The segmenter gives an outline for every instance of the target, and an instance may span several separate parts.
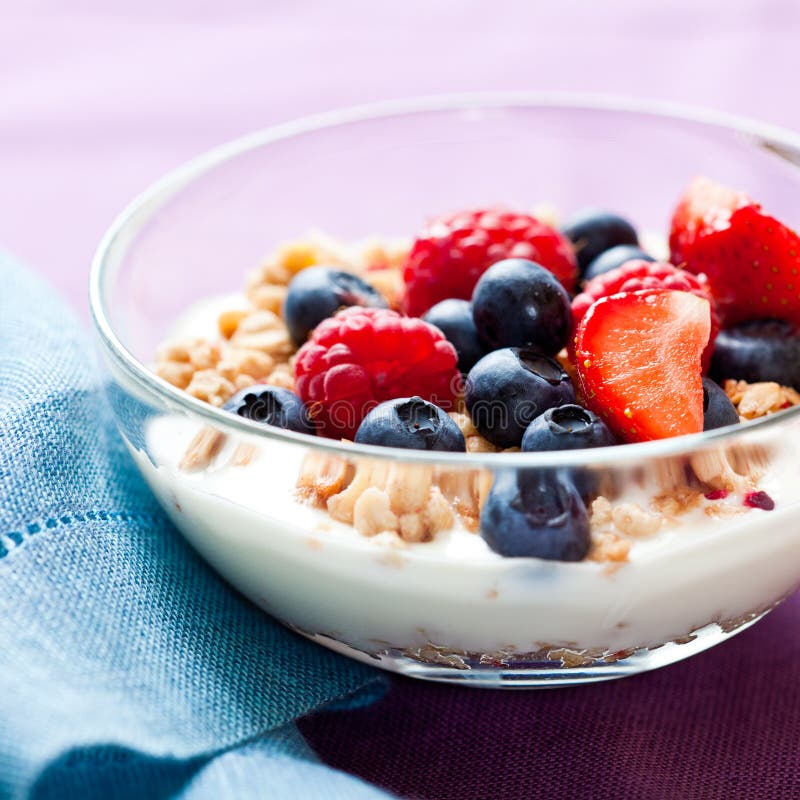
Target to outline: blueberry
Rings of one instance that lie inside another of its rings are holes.
[[[739,415],[729,398],[719,385],[709,378],[703,377],[703,390],[704,430],[706,431],[739,423]]]
[[[572,217],[562,229],[562,233],[567,236],[574,245],[579,267],[581,273],[585,272],[588,266],[597,256],[613,247],[620,245],[631,245],[638,246],[638,238],[636,230],[626,219],[610,212],[596,209],[584,209]]]
[[[532,421],[524,434],[521,445],[523,451],[542,451],[569,450],[611,446],[617,443],[615,438],[605,423],[594,413],[578,405],[569,404],[549,409]],[[597,494],[598,474],[584,467],[566,470],[585,502]],[[536,470],[521,470],[519,474],[520,485],[527,484],[538,479]]]
[[[481,277],[473,290],[473,316],[479,337],[492,349],[507,347],[524,347],[534,349],[546,355],[554,355],[565,346],[572,331],[572,315],[569,295],[554,275],[548,270],[532,261],[513,257],[493,264]]]
[[[775,319],[766,319],[747,322],[720,332],[716,339],[709,374],[720,383],[727,379],[743,380],[749,382],[774,382],[800,390],[800,330],[790,323]]]
[[[583,275],[583,281],[587,281],[612,270],[633,259],[639,259],[651,262],[657,260],[637,246],[631,245],[618,245],[605,251],[596,257],[587,267]]]
[[[461,372],[466,374],[478,360],[486,354],[486,348],[480,340],[473,320],[472,307],[468,301],[459,299],[449,299],[436,304],[423,316],[424,320],[440,329],[455,348],[458,355],[458,367]]]
[[[466,448],[465,440],[458,426],[447,413],[435,405],[418,397],[391,400],[382,403],[369,412],[360,425],[355,436],[355,443],[422,450],[465,452]]]
[[[575,402],[574,389],[568,376],[559,363],[532,350],[515,348],[504,348],[488,354],[475,365],[468,375],[465,387],[465,401],[474,425],[483,436],[497,446],[503,448],[519,446],[526,429],[533,419],[548,409]]]
[[[282,428],[296,432],[313,434],[317,431],[301,399],[288,389],[266,385],[256,385],[241,390],[224,404],[223,409],[250,420],[266,425]]]
[[[590,527],[586,508],[576,488],[562,472],[540,473],[540,480],[523,494],[519,491],[515,474],[512,470],[497,473],[482,510],[480,524],[481,535],[491,549],[503,556],[512,557],[530,557],[562,561],[580,561],[587,555],[590,544]]]
[[[610,446],[616,443],[615,438],[605,423],[594,413],[576,404],[568,404],[549,409],[532,421],[523,436],[521,447],[522,451],[540,451],[569,450]]]
[[[291,337],[298,346],[304,343],[313,329],[325,319],[334,315],[341,307],[356,306],[387,308],[387,302],[378,291],[359,277],[350,273],[323,266],[314,266],[301,271],[290,282],[283,308],[283,316]]]

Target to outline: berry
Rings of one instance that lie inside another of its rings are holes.
[[[313,266],[300,271],[290,282],[283,308],[283,316],[291,337],[299,347],[307,340],[309,334],[322,320],[332,316],[342,307],[356,306],[386,308],[387,303],[381,294],[357,275],[323,266]]]
[[[519,258],[502,260],[490,267],[481,277],[475,287],[473,295],[473,317],[479,336],[492,349],[507,347],[524,347],[533,349],[546,355],[554,355],[565,346],[573,329],[569,295],[551,272],[534,262]]]
[[[532,259],[553,273],[569,292],[574,288],[577,272],[577,262],[570,242],[556,230],[527,214],[495,209],[461,211],[431,220],[415,241],[405,264],[403,277],[405,285],[403,308],[409,315],[420,315],[437,303],[447,298],[469,299],[476,283],[485,270],[498,261],[513,257]]]
[[[729,379],[743,380],[750,383],[771,381],[800,390],[800,328],[785,321],[767,319],[750,321],[722,331],[717,338],[711,362],[711,375],[720,382]]]
[[[610,212],[594,209],[584,209],[573,216],[560,231],[569,238],[575,249],[580,272],[583,273],[594,259],[602,253],[618,245],[631,245],[638,246],[638,237],[635,229],[626,219]]]
[[[519,446],[526,428],[534,418],[549,408],[575,402],[574,389],[568,376],[559,363],[532,350],[513,348],[506,348],[489,353],[475,365],[467,377],[464,398],[473,423],[483,436],[498,447],[505,448]]]
[[[569,450],[610,446],[616,444],[615,439],[609,428],[596,414],[576,404],[568,404],[549,409],[534,419],[528,427],[522,439],[521,448],[523,452]]]
[[[669,239],[672,263],[682,265],[689,260],[690,252],[698,237],[726,227],[735,209],[754,204],[747,195],[714,182],[707,178],[701,176],[694,179],[679,201],[673,214]]]
[[[769,511],[774,509],[775,503],[768,493],[761,491],[752,491],[745,496],[744,501],[744,505],[748,507]]]
[[[563,473],[548,473],[540,475],[538,480],[521,492],[517,485],[516,475],[512,470],[496,473],[494,482],[482,510],[480,524],[481,536],[492,550],[506,557],[529,557],[562,561],[580,561],[587,555],[590,544],[590,528],[586,508],[576,489]]]
[[[672,237],[677,241],[677,252],[689,272],[705,273],[725,328],[745,321],[770,317],[787,320],[800,326],[800,236],[776,219],[764,213],[761,208],[739,193],[717,186],[714,191],[726,198],[722,206],[706,207],[704,213],[690,225],[685,225],[683,209],[696,203],[692,187],[675,212]]]
[[[354,441],[359,444],[367,444],[410,449],[465,452],[466,446],[464,437],[455,421],[445,412],[437,406],[418,397],[412,397],[393,400],[382,403],[368,413],[358,428]]]
[[[600,275],[616,269],[631,260],[655,261],[654,258],[637,246],[631,245],[618,245],[605,251],[595,258],[588,266],[582,276],[584,281],[589,281]]]
[[[710,331],[710,309],[708,301],[688,292],[664,290],[649,290],[611,295],[593,304],[582,320],[576,334],[576,367],[583,396],[588,407],[603,418],[615,434],[625,442],[637,442],[699,432],[703,427],[703,396],[701,374],[701,355],[707,344]]]
[[[446,409],[451,407],[461,379],[456,366],[457,352],[438,329],[419,319],[403,317],[396,312],[386,309],[350,307],[321,322],[298,352],[295,364],[295,380],[297,391],[325,436],[352,438],[365,415],[380,402],[416,394]]]
[[[479,338],[473,319],[472,306],[467,300],[449,299],[436,304],[423,316],[424,320],[440,329],[455,348],[458,355],[458,369],[465,374],[487,353],[486,348]]]
[[[568,404],[547,410],[531,422],[522,439],[521,448],[523,452],[541,451],[568,450],[612,446],[616,441],[608,426],[594,413],[578,405]],[[596,474],[586,469],[569,469],[568,473],[585,502],[596,493]],[[527,484],[532,480],[537,480],[537,470],[521,470],[518,477],[519,485]]]
[[[315,434],[316,429],[301,399],[288,389],[266,385],[254,385],[241,390],[224,404],[223,409],[252,421],[301,433]]]
[[[708,378],[703,378],[703,401],[704,423],[703,430],[706,431],[739,423],[739,414],[727,395],[718,384]]]
[[[719,319],[715,309],[715,303],[710,292],[704,275],[697,276],[666,263],[641,260],[632,260],[587,282],[580,293],[572,300],[572,310],[574,322],[576,328],[585,314],[594,302],[603,297],[622,292],[630,292],[648,289],[668,289],[690,292],[708,301],[711,307],[711,332],[703,360],[705,369],[709,366],[714,342],[719,330]]]

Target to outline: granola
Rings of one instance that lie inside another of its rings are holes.
[[[784,596],[762,605],[750,611],[729,619],[718,614],[706,623],[693,626],[687,633],[674,636],[669,642],[655,643],[644,643],[639,647],[615,650],[606,646],[579,647],[573,641],[560,644],[537,642],[535,650],[525,651],[509,646],[490,652],[473,652],[453,645],[443,644],[429,640],[420,645],[401,647],[382,640],[373,640],[376,647],[370,654],[377,658],[387,655],[393,656],[400,655],[425,664],[461,670],[479,670],[487,668],[499,668],[526,669],[531,666],[550,662],[549,666],[565,668],[582,668],[615,663],[641,653],[658,650],[669,644],[681,646],[695,642],[699,635],[713,629],[725,634],[731,634],[757,620],[778,606],[783,600]],[[313,637],[321,635],[304,633]],[[419,630],[425,636],[425,630]]]
[[[733,404],[737,409],[742,419],[753,419],[772,414],[790,407],[800,404],[800,394],[795,389],[772,382],[762,382],[750,384],[744,381],[726,380],[724,386],[725,391]]]
[[[180,469],[189,472],[206,468],[219,453],[225,442],[225,435],[216,429],[209,427],[205,427],[198,432],[191,442],[180,464]]]
[[[281,315],[289,281],[298,271],[317,264],[336,266],[357,274],[369,273],[369,281],[386,299],[392,307],[397,306],[402,286],[402,268],[409,246],[407,242],[368,240],[354,247],[347,247],[323,234],[315,233],[308,238],[282,245],[265,259],[260,267],[250,275],[246,289],[247,306],[222,310],[217,319],[218,341],[191,336],[166,341],[157,349],[154,370],[158,376],[194,397],[217,406],[223,405],[235,392],[252,385],[262,383],[294,390],[292,359],[296,349]],[[476,435],[472,446],[479,449],[482,445]]]

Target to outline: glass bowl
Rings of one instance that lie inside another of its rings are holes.
[[[672,663],[708,648],[752,624],[794,590],[800,581],[800,416],[797,408],[731,428],[661,441],[576,452],[451,454],[368,447],[262,427],[185,394],[150,369],[156,347],[191,307],[193,325],[213,331],[215,316],[199,302],[233,292],[267,251],[316,227],[344,241],[372,235],[411,236],[432,213],[497,203],[526,209],[543,200],[567,213],[588,205],[624,211],[643,230],[665,231],[671,207],[688,181],[699,172],[748,191],[776,215],[792,221],[800,198],[800,138],[771,127],[711,113],[608,98],[507,94],[422,99],[330,113],[265,130],[214,150],[167,176],[133,202],[115,222],[99,246],[91,276],[91,306],[109,379],[108,392],[123,436],[144,477],[182,534],[230,583],[288,627],[326,647],[380,667],[415,677],[483,686],[556,686],[616,678]],[[551,477],[579,469],[604,495],[591,506],[593,544],[589,559],[577,562],[502,557],[489,550],[480,534],[479,513],[490,489],[526,475]],[[758,488],[774,499],[775,509],[746,508],[742,497]],[[404,534],[362,535],[392,524]],[[373,487],[370,503],[359,501]]]

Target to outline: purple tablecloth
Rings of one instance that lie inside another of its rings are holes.
[[[610,92],[714,106],[800,129],[800,107],[795,102],[795,80],[800,71],[800,5],[789,0],[678,0],[660,5],[612,0],[601,3],[544,2],[271,3],[237,0],[226,3],[142,0],[135,4],[43,1],[0,6],[0,242],[46,275],[86,314],[85,279],[94,246],[117,209],[159,174],[214,144],[250,130],[313,111],[370,100],[452,90],[489,89],[557,89]],[[796,680],[800,599],[796,597],[762,623],[718,649],[662,671],[612,684],[540,693],[479,692],[396,680],[388,698],[372,708],[305,721],[304,732],[326,760],[413,798],[499,797],[682,798],[800,798],[800,682]]]

